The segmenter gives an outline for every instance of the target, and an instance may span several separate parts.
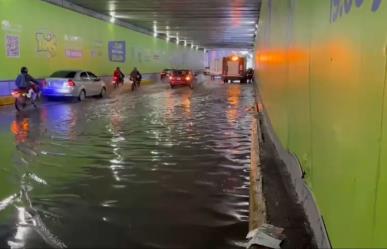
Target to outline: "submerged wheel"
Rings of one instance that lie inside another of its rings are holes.
[[[104,98],[106,95],[106,89],[104,86],[101,90],[99,97],[102,98]]]
[[[15,100],[14,104],[15,108],[17,111],[21,111],[24,107],[26,105],[23,105],[19,99],[20,98],[15,98]]]
[[[86,97],[86,93],[85,90],[82,90],[79,95],[78,100],[80,101],[84,101]]]

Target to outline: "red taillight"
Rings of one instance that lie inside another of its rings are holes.
[[[20,92],[16,91],[12,91],[12,93],[11,93],[13,97],[17,97],[16,98],[20,96]]]
[[[185,79],[188,81],[191,80],[191,79],[188,75]]]
[[[173,80],[173,77],[171,76],[170,75],[169,80]]]
[[[75,87],[75,82],[72,80],[68,80],[67,85],[70,87]]]

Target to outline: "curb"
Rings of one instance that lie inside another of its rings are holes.
[[[251,134],[251,150],[250,173],[250,208],[249,227],[249,231],[256,229],[265,223],[267,219],[266,214],[266,205],[263,193],[262,170],[261,166],[260,151],[261,150],[260,145],[261,141],[260,134],[260,124],[258,120],[258,114],[253,120]]]
[[[0,97],[0,106],[9,105],[10,105],[14,103],[14,98],[11,96],[3,96],[5,97]]]
[[[143,85],[147,85],[155,83],[155,81],[151,80],[142,80],[141,83]]]

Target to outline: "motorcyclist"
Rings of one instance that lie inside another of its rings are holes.
[[[142,78],[142,75],[141,74],[135,66],[130,74],[130,77],[133,82],[136,82],[134,83],[138,85],[136,86],[139,86]]]
[[[118,83],[122,83],[123,81],[125,76],[122,72],[119,67],[116,67],[115,72],[114,70],[114,74],[113,76],[118,79]]]
[[[37,92],[37,87],[38,87],[40,83],[30,75],[28,73],[28,68],[24,66],[23,66],[20,71],[20,73],[17,77],[15,81],[15,83],[18,89],[22,91],[28,92],[28,97],[30,98],[32,93],[31,90],[35,92]]]

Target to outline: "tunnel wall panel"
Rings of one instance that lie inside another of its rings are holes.
[[[127,74],[136,65],[142,72],[149,73],[159,72],[164,68],[181,68],[200,69],[204,68],[204,52],[181,46],[113,24],[47,3],[37,0],[0,0],[0,81],[10,80],[14,79],[21,66],[25,65],[29,67],[34,76],[43,78],[57,70],[64,69],[76,69],[80,68],[91,70],[101,75],[110,75],[116,66],[120,66]]]
[[[262,2],[258,36],[256,44],[256,64],[259,92],[272,126],[283,147],[296,156],[305,173],[305,179],[313,194],[325,222],[332,245],[337,248],[368,247],[387,247],[387,240],[384,233],[387,222],[387,151],[385,83],[386,79],[387,3],[378,0],[362,1],[347,1],[341,0],[321,1],[299,0],[275,1],[266,0]]]

